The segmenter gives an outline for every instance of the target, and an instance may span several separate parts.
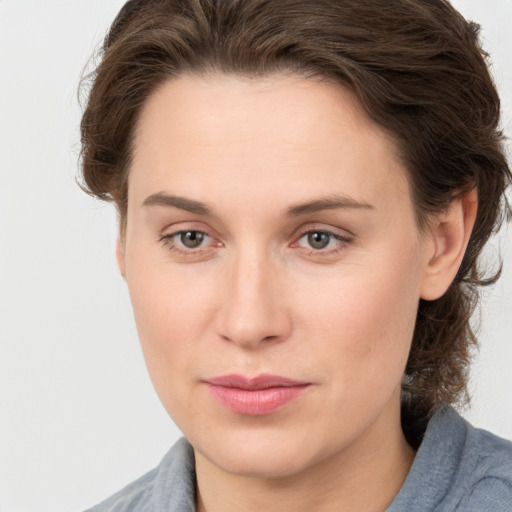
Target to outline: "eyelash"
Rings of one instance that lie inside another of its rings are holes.
[[[299,241],[311,234],[319,234],[329,237],[328,245],[334,240],[338,242],[334,248],[328,249],[324,248],[320,249],[310,248],[304,248],[309,256],[322,255],[334,255],[339,253],[344,250],[345,247],[352,242],[352,236],[343,235],[321,228],[309,228],[306,230],[301,232],[300,236],[293,242],[292,246],[299,246]]]
[[[195,249],[182,248],[173,240],[177,237],[187,233],[195,233],[199,235],[213,239],[208,233],[197,229],[190,229],[188,230],[181,230],[170,234],[166,234],[160,237],[159,240],[168,250],[172,252],[176,252],[182,256],[192,256],[200,254],[208,249],[201,246]]]
[[[302,249],[306,251],[308,256],[321,255],[335,255],[342,251],[346,246],[352,242],[352,237],[335,233],[326,229],[316,228],[311,228],[302,231],[291,245],[291,247],[301,247],[299,242],[305,237],[314,234],[320,234],[329,237],[328,245],[334,240],[338,242],[337,247],[330,249],[323,248],[319,249],[302,247]],[[194,233],[201,236],[209,238],[213,241],[216,240],[206,232],[198,229],[190,229],[188,230],[180,230],[170,234],[165,234],[158,239],[170,252],[175,252],[184,257],[191,256],[197,256],[211,248],[211,246],[203,247],[202,245],[194,249],[181,248],[174,240],[176,237],[181,236],[187,233]],[[215,244],[218,248],[222,245],[219,241]]]

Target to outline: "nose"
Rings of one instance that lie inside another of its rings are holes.
[[[253,254],[245,256],[241,255],[229,265],[226,273],[227,277],[223,294],[223,302],[218,314],[218,332],[222,338],[247,349],[254,349],[283,341],[289,337],[292,327],[290,313],[284,299],[283,279],[278,268],[267,259]]]

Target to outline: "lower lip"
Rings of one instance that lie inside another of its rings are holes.
[[[310,385],[287,386],[256,390],[247,390],[238,388],[207,384],[209,390],[216,399],[223,405],[235,413],[252,416],[261,416],[270,414],[277,411],[302,394]]]

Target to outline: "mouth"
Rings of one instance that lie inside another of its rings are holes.
[[[238,414],[253,416],[262,416],[271,414],[279,410],[302,394],[306,389],[310,387],[311,383],[296,380],[274,375],[261,375],[251,378],[234,374],[211,378],[204,381],[213,397],[229,410]]]

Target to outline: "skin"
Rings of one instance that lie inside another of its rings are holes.
[[[401,488],[414,457],[400,428],[400,384],[410,348],[419,298],[436,299],[447,289],[460,264],[476,214],[476,192],[454,202],[449,210],[434,220],[428,233],[418,230],[406,174],[389,138],[362,112],[353,94],[337,85],[280,74],[259,80],[220,75],[184,76],[165,83],[147,101],[137,125],[130,176],[126,234],[118,241],[117,262],[129,288],[147,368],[163,405],[195,449],[199,511],[278,511],[384,510]],[[276,412],[263,416],[246,416],[228,410],[210,395],[203,379],[233,373],[249,376],[275,374],[311,383],[305,392]],[[185,248],[180,232],[206,233],[197,248]],[[309,234],[328,241],[324,248],[312,248]],[[154,200],[155,193],[181,199]]]

